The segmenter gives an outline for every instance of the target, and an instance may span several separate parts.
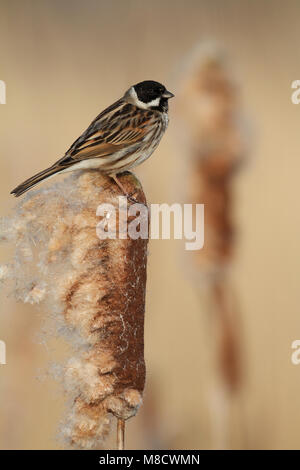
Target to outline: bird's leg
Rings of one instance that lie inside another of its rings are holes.
[[[117,175],[110,175],[111,177],[114,181],[124,194],[126,196],[128,196],[128,194],[124,187],[121,183],[116,176]]]
[[[126,190],[122,184],[121,183],[116,176],[117,175],[110,175],[110,176],[121,190],[124,194],[130,201],[134,203],[138,203],[138,202],[133,196],[134,193],[128,194]]]

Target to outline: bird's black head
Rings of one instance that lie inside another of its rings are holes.
[[[168,112],[168,99],[172,98],[174,95],[170,92],[161,84],[157,82],[153,81],[144,81],[135,85],[128,91],[135,105],[143,109],[147,109],[156,110],[163,112]]]

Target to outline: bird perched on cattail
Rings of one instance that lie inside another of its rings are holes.
[[[123,97],[101,112],[78,139],[72,145],[63,157],[51,166],[25,181],[14,189],[11,193],[18,197],[33,187],[41,181],[59,173],[83,169],[97,169],[104,174],[111,176],[125,195],[130,197],[118,179],[117,175],[138,165],[149,158],[158,145],[168,125],[168,100],[174,96],[160,83],[153,81],[143,81],[133,86],[127,90]]]

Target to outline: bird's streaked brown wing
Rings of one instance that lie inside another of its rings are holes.
[[[71,165],[85,159],[107,156],[141,141],[150,133],[156,129],[158,124],[154,112],[141,110],[137,114],[136,107],[121,100],[120,100],[100,114],[91,124],[88,128],[73,144],[62,159],[57,162],[57,165]]]
[[[162,122],[153,111],[140,109],[131,104],[127,103],[122,99],[113,104],[97,116],[87,129],[72,145],[63,157],[46,170],[42,171],[25,181],[15,188],[12,192],[17,197],[29,190],[41,181],[55,174],[68,169],[80,161],[93,158],[107,157],[128,148],[128,152],[125,151],[126,157],[134,154],[139,147],[140,143],[148,141],[150,146],[152,141],[160,131]],[[106,170],[110,166],[110,162],[105,162]],[[120,169],[123,167],[119,164],[114,167]]]

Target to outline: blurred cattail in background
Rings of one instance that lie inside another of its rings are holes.
[[[74,174],[60,182],[30,193],[16,207],[13,214],[1,220],[1,240],[14,244],[15,251],[13,261],[0,269],[2,281],[11,281],[16,298],[22,302],[41,303],[45,312],[54,319],[57,333],[65,336],[71,344],[73,353],[64,366],[57,366],[53,369],[64,385],[70,405],[62,430],[62,434],[67,445],[77,448],[99,448],[110,429],[111,415],[118,419],[118,449],[124,446],[124,421],[135,415],[141,403],[145,380],[144,347],[144,320],[147,252],[147,239],[132,239],[124,234],[114,239],[101,239],[97,236],[96,228],[100,221],[97,211],[99,204],[106,204],[108,219],[116,214],[116,220],[131,221],[126,208],[119,205],[119,190],[108,178],[95,171],[88,171]],[[138,181],[131,173],[122,175],[121,180],[128,193],[135,193],[139,202],[145,204],[145,197]]]
[[[212,354],[218,371],[209,394],[212,414],[212,429],[215,447],[227,447],[230,436],[230,406],[232,394],[241,387],[241,363],[240,318],[230,276],[230,268],[233,258],[235,244],[233,214],[233,177],[245,156],[245,146],[240,124],[239,110],[240,106],[238,99],[237,90],[226,60],[217,47],[206,44],[195,50],[187,65],[179,86],[177,116],[183,136],[180,149],[185,158],[186,166],[185,170],[187,183],[186,199],[191,203],[204,204],[205,220],[205,240],[203,249],[189,254],[189,265],[196,287],[207,300],[205,309],[209,311],[211,321],[210,338],[214,337]]]

